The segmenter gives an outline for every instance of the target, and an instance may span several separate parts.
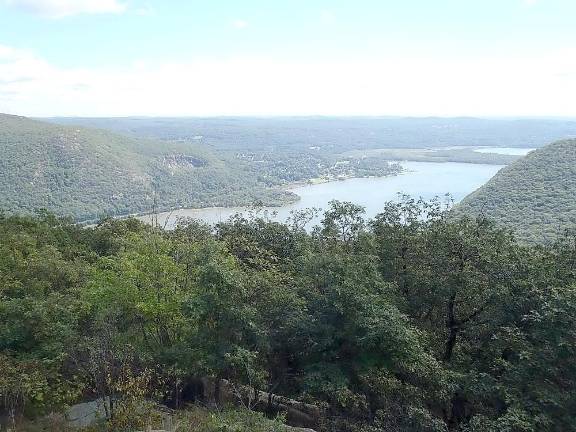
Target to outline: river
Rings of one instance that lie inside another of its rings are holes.
[[[289,217],[291,211],[314,207],[321,209],[326,209],[330,200],[349,201],[366,207],[366,217],[373,217],[381,211],[385,202],[398,199],[398,193],[407,194],[417,198],[429,199],[449,193],[456,202],[486,183],[503,166],[465,163],[402,162],[405,172],[398,176],[374,178],[357,178],[320,184],[300,186],[290,189],[302,198],[297,202],[286,206],[261,209],[277,213],[275,219],[283,221]],[[199,219],[209,223],[216,223],[224,220],[237,213],[245,213],[250,210],[245,207],[227,208],[184,209],[158,214],[158,220],[161,225],[172,229],[178,217],[189,217]],[[141,216],[140,220],[151,221],[150,216]]]

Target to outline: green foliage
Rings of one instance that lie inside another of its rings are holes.
[[[181,414],[178,419],[179,430],[199,432],[284,432],[286,430],[280,418],[273,420],[269,420],[261,414],[247,410],[228,410],[212,412],[206,410],[198,407],[194,407]]]
[[[464,199],[455,209],[456,215],[466,214],[471,216],[486,215],[506,227],[513,229],[521,240],[529,242],[553,242],[563,235],[564,230],[576,228],[576,140],[560,141],[533,152],[502,170],[484,186]]]
[[[306,233],[297,215],[291,224],[280,224],[261,216],[235,217],[212,228],[196,221],[182,221],[175,231],[166,231],[132,220],[107,220],[94,227],[83,229],[45,213],[34,217],[0,217],[0,417],[18,425],[20,416],[35,417],[79,400],[100,399],[106,401],[106,420],[101,426],[110,430],[142,429],[155,421],[157,403],[183,404],[200,396],[188,392],[200,379],[216,383],[207,404],[230,402],[244,409],[206,410],[198,408],[176,413],[183,430],[214,431],[282,430],[281,419],[269,420],[251,408],[275,416],[274,405],[260,401],[258,390],[316,405],[317,417],[306,420],[322,431],[562,431],[576,430],[575,308],[576,302],[576,249],[573,236],[549,246],[527,247],[486,219],[455,219],[439,201],[423,202],[404,197],[398,203],[388,203],[374,220],[364,220],[363,209],[348,203],[332,202],[318,229]]]

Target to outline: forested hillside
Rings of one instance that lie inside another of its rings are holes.
[[[95,219],[103,215],[119,215],[185,207],[252,205],[255,201],[271,206],[296,200],[297,196],[282,189],[286,184],[321,177],[329,178],[374,175],[380,176],[399,173],[400,167],[377,158],[349,159],[347,164],[338,164],[335,157],[293,153],[281,158],[265,155],[256,159],[251,155],[238,156],[216,153],[204,144],[193,140],[185,142],[161,141],[115,134],[109,131],[51,124],[21,117],[0,114],[0,209],[11,213],[30,212],[43,208],[60,215],[71,216],[78,220]]]
[[[182,206],[196,206],[246,204],[258,199],[272,204],[290,198],[283,192],[270,190],[248,173],[244,173],[197,145],[186,143],[170,143],[126,137],[101,130],[59,126],[15,116],[0,115],[0,209],[10,212],[30,212],[44,208],[61,215],[71,216],[79,220],[93,219],[103,215],[116,215],[150,211],[155,207],[165,209]]]
[[[576,140],[565,140],[551,144],[528,155],[502,170],[484,186],[464,199],[455,210],[457,214],[480,215],[489,215],[505,227],[514,229],[522,240],[534,242],[554,241],[566,229],[576,229]]]
[[[576,430],[576,343],[573,319],[576,312],[576,244],[570,236],[549,247],[527,248],[486,219],[450,219],[439,204],[406,200],[387,204],[374,220],[364,221],[362,207],[333,201],[319,228],[309,233],[303,229],[310,215],[300,212],[287,224],[237,217],[211,228],[194,221],[182,221],[177,229],[168,232],[133,220],[106,220],[95,227],[84,229],[46,214],[40,217],[0,217],[0,419],[20,431],[66,431],[68,426],[56,413],[66,405],[99,397],[108,402],[105,418],[90,431],[132,431],[158,428],[163,405],[173,407],[179,430],[209,432],[284,432],[283,421],[325,432],[455,431],[468,432],[521,431],[544,432]]]

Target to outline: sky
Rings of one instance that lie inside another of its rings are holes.
[[[251,115],[468,116],[576,117],[576,0],[0,0],[0,112],[31,116],[196,116]]]

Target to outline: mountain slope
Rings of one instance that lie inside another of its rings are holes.
[[[456,214],[478,215],[483,214],[516,231],[521,239],[533,242],[552,241],[567,228],[576,228],[576,140],[564,140],[549,145],[530,153],[525,157],[504,168],[485,185],[464,199],[455,209]]]
[[[257,184],[257,180],[233,168],[231,163],[192,143],[170,143],[123,136],[100,130],[51,124],[22,117],[0,114],[0,210],[10,213],[31,212],[42,207],[61,215],[70,215],[79,220],[88,220],[103,215],[114,215],[150,211],[156,202],[159,210],[183,206],[196,206],[248,204],[257,199],[274,202],[289,198],[286,193],[267,189]]]

